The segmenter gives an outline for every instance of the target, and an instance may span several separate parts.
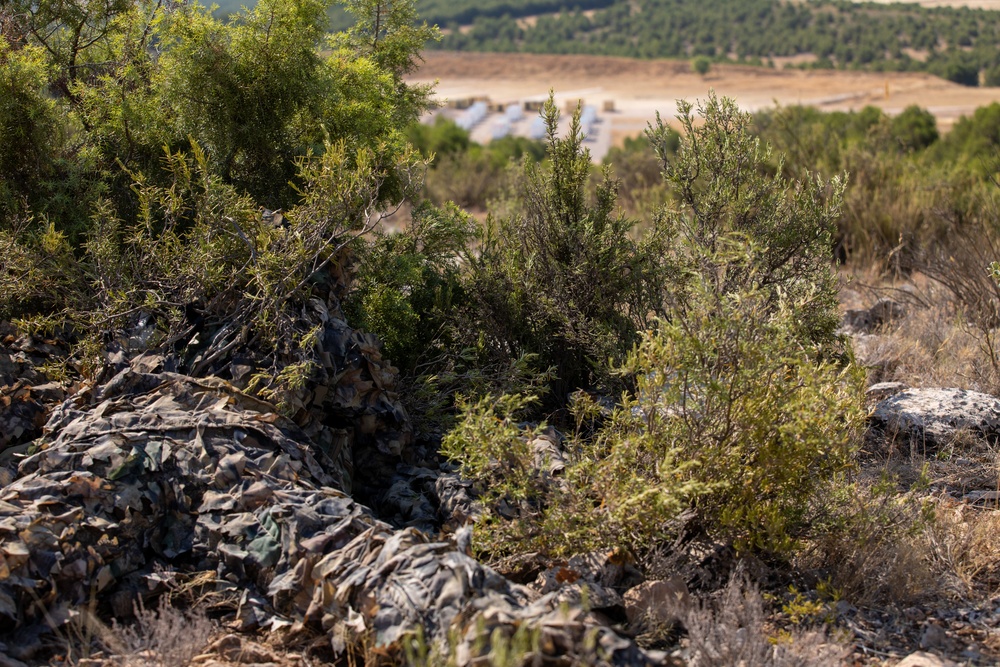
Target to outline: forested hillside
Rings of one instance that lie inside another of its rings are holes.
[[[826,68],[858,68],[893,71],[924,70],[967,85],[1000,83],[1000,55],[996,48],[1000,34],[1000,12],[951,8],[929,9],[911,5],[878,5],[826,0],[787,2],[776,0],[621,0],[595,12],[576,11],[539,17],[536,22],[518,21],[516,13],[498,17],[494,11],[482,12],[471,22],[471,29],[449,30],[438,47],[453,50],[521,51],[539,53],[579,53],[651,58],[684,58],[697,56],[756,63],[775,57],[813,54],[816,60],[807,66]],[[443,22],[442,27],[457,27]]]
[[[569,10],[585,10],[608,7],[615,4],[615,0],[422,0],[416,3],[422,20],[443,26],[449,24],[469,24],[478,19],[486,17],[521,17]],[[238,12],[241,6],[248,4],[252,7],[256,0],[220,0],[215,14],[221,18]],[[348,27],[352,21],[350,15],[339,5],[335,5],[329,10],[333,29],[342,29]]]
[[[648,58],[685,58],[702,56],[717,60],[766,65],[773,57],[812,56],[797,66],[884,71],[926,71],[965,85],[1000,85],[1000,12],[962,8],[927,8],[912,4],[859,3],[842,0],[646,0],[422,0],[416,3],[421,19],[444,28],[444,39],[428,48],[507,52],[596,54]],[[328,10],[333,30],[350,26],[351,16],[336,2]],[[254,0],[220,0],[215,15],[221,18],[234,13],[244,4],[254,5]]]

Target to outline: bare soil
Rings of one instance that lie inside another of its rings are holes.
[[[603,117],[611,123],[610,131],[617,139],[641,132],[658,111],[667,119],[676,115],[677,99],[701,100],[711,91],[734,98],[745,109],[753,111],[778,105],[806,104],[828,111],[857,109],[873,104],[894,115],[913,103],[928,109],[937,117],[940,130],[947,131],[960,116],[969,115],[978,107],[1000,100],[1000,88],[973,88],[961,86],[924,73],[873,73],[820,70],[803,71],[732,65],[714,65],[705,78],[692,72],[688,61],[668,60],[638,60],[625,58],[593,56],[432,52],[424,53],[425,61],[411,80],[435,83],[435,96],[441,101],[483,95],[498,103],[544,99],[552,89],[560,106],[579,99],[602,108],[605,101],[613,101],[616,111]],[[1000,9],[1000,0],[993,2]]]

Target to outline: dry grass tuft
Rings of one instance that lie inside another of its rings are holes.
[[[854,336],[853,343],[857,360],[869,370],[869,382],[900,381],[913,386],[954,387],[991,393],[1000,392],[1000,370],[995,362],[996,356],[994,338],[966,316],[962,305],[949,290],[939,283],[920,274],[913,274],[905,280],[891,280],[880,283],[875,269],[869,269],[845,281],[842,292],[846,305],[851,308],[870,307],[879,297],[887,297],[902,303],[907,310],[904,316],[875,332]]]
[[[960,599],[986,599],[996,597],[1000,591],[1000,510],[975,508],[963,503],[937,507],[934,521],[927,533],[933,563],[941,574],[943,583],[952,595]]]
[[[101,639],[114,655],[109,662],[116,667],[173,667],[190,664],[191,660],[201,653],[217,629],[199,607],[185,612],[172,606],[167,596],[162,596],[157,609],[146,609],[141,604],[137,606],[135,624],[123,628],[114,622]]]
[[[826,631],[821,629],[778,633],[775,637],[769,633],[764,602],[757,588],[738,577],[733,577],[714,602],[696,602],[677,612],[688,633],[687,643],[688,665],[692,667],[765,667],[776,667],[841,665],[851,651],[850,647],[831,637]]]
[[[908,537],[900,540],[883,539],[877,540],[869,539],[852,544],[842,552],[845,558],[834,565],[834,581],[839,590],[844,591],[849,599],[861,606],[879,606],[883,604],[908,605],[920,602],[935,595],[939,585],[928,563],[929,555],[926,543],[918,538]]]
[[[912,494],[899,492],[895,480],[887,477],[876,481],[861,480],[839,491],[843,496],[833,501],[840,505],[832,510],[837,516],[832,527],[819,536],[811,549],[803,555],[801,564],[808,569],[825,572],[835,590],[847,600],[858,606],[877,606],[885,604],[910,605],[937,594],[938,582],[935,571],[931,566],[931,551],[924,533],[923,504]]]
[[[862,476],[871,480],[851,501],[849,529],[832,533],[818,548],[822,560],[831,566],[836,584],[855,604],[909,603],[924,599],[981,600],[1000,592],[1000,509],[996,502],[969,504],[967,493],[1000,488],[1000,453],[996,445],[968,432],[958,432],[953,441],[929,454],[891,441],[863,465]],[[968,267],[952,266],[949,275],[958,286],[975,283],[976,289],[957,290],[922,274],[912,274],[903,279],[885,279],[884,267],[870,266],[846,280],[841,293],[847,308],[869,307],[879,297],[890,297],[907,306],[905,316],[874,332],[854,337],[856,358],[869,369],[869,382],[900,381],[912,386],[955,387],[1000,395],[1000,371],[996,342],[999,331],[990,329],[983,312],[996,304],[988,304],[985,265],[972,261]]]

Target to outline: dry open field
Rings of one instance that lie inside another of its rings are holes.
[[[986,9],[993,10],[1000,10],[1000,0],[905,0],[911,4],[918,4],[925,7],[965,7]],[[857,2],[865,2],[870,1],[882,4],[893,4],[899,2],[899,0],[854,0]]]
[[[486,94],[495,102],[512,102],[543,98],[553,89],[560,106],[568,100],[583,99],[588,104],[600,105],[613,99],[617,112],[603,116],[601,145],[620,141],[623,136],[639,134],[658,111],[667,119],[676,114],[676,100],[703,98],[712,88],[720,95],[734,97],[740,105],[750,111],[776,105],[808,104],[826,110],[848,110],[876,104],[892,115],[915,103],[937,115],[940,129],[947,131],[960,116],[971,114],[977,107],[1000,100],[1000,88],[968,88],[926,74],[788,70],[716,64],[705,78],[693,73],[687,62],[667,60],[637,60],[610,57],[434,52],[426,52],[424,62],[412,79],[436,84],[436,97],[442,101]]]

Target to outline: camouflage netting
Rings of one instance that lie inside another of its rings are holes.
[[[367,500],[377,493],[385,478],[392,475],[398,463],[413,454],[408,448],[412,438],[410,420],[395,390],[396,370],[382,358],[376,336],[352,329],[342,317],[335,297],[331,296],[327,302],[314,297],[303,310],[300,329],[320,328],[315,342],[314,361],[306,382],[295,388],[275,389],[280,407],[311,439],[313,443],[333,458],[338,468],[339,487],[347,493]],[[203,360],[215,357],[212,346],[194,353],[195,345],[188,344],[181,353],[144,351],[141,343],[134,350],[127,343],[108,355],[107,367],[101,379],[112,384],[118,380],[107,378],[128,368],[134,368],[147,372],[180,372],[199,377],[210,376],[226,379],[243,391],[252,383],[256,374],[275,365],[280,368],[296,359],[263,358],[245,345],[221,355],[211,363]],[[209,330],[190,336],[194,340],[205,338],[216,339],[221,332]]]
[[[351,485],[345,466],[347,440],[318,441],[290,419],[278,416],[273,405],[246,395],[227,381],[140,370],[150,364],[139,363],[126,368],[98,390],[78,394],[53,410],[42,437],[20,464],[16,479],[0,490],[0,634],[8,647],[21,647],[25,630],[66,617],[64,610],[96,600],[114,613],[126,612],[140,589],[148,590],[159,566],[179,571],[216,571],[218,584],[244,589],[239,616],[246,627],[266,626],[281,618],[328,632],[333,649],[343,651],[359,636],[373,632],[377,643],[398,652],[401,638],[421,627],[431,644],[445,645],[450,637],[462,665],[487,652],[494,628],[509,636],[519,627],[534,628],[540,652],[554,665],[577,659],[588,663],[645,664],[649,657],[578,607],[561,606],[555,593],[539,596],[501,577],[449,543],[435,542],[414,528],[393,530],[344,492]]]
[[[67,391],[75,388],[51,381],[43,369],[47,363],[57,367],[60,360],[65,359],[67,352],[65,344],[55,340],[47,341],[28,336],[18,336],[14,328],[0,322],[0,488],[12,481],[16,474],[16,457],[27,451],[30,443],[41,435],[51,408],[65,398]]]
[[[73,369],[65,343],[32,339],[0,324],[0,651],[22,660],[42,658],[40,639],[92,603],[103,618],[130,616],[137,601],[156,596],[180,579],[193,580],[231,609],[243,629],[308,629],[324,633],[334,652],[346,653],[359,643],[374,640],[389,661],[403,659],[403,639],[420,629],[429,646],[456,654],[459,664],[474,664],[491,649],[491,638],[528,635],[548,664],[647,664],[649,656],[608,628],[601,604],[582,610],[580,587],[533,590],[515,584],[469,557],[467,549],[429,536],[462,529],[478,512],[468,482],[438,465],[435,448],[417,444],[396,388],[396,370],[382,357],[377,338],[349,327],[339,306],[348,281],[342,261],[312,287],[311,296],[295,308],[294,331],[316,332],[309,350],[267,348],[235,335],[234,327],[191,306],[182,331],[163,342],[152,314],[134,313],[127,329],[108,343],[102,369],[93,383],[58,384],[40,368]],[[311,360],[307,381],[290,387],[267,384],[251,396],[255,376],[270,376],[306,358]],[[620,595],[604,595],[598,582],[589,582],[591,598],[622,614]]]

